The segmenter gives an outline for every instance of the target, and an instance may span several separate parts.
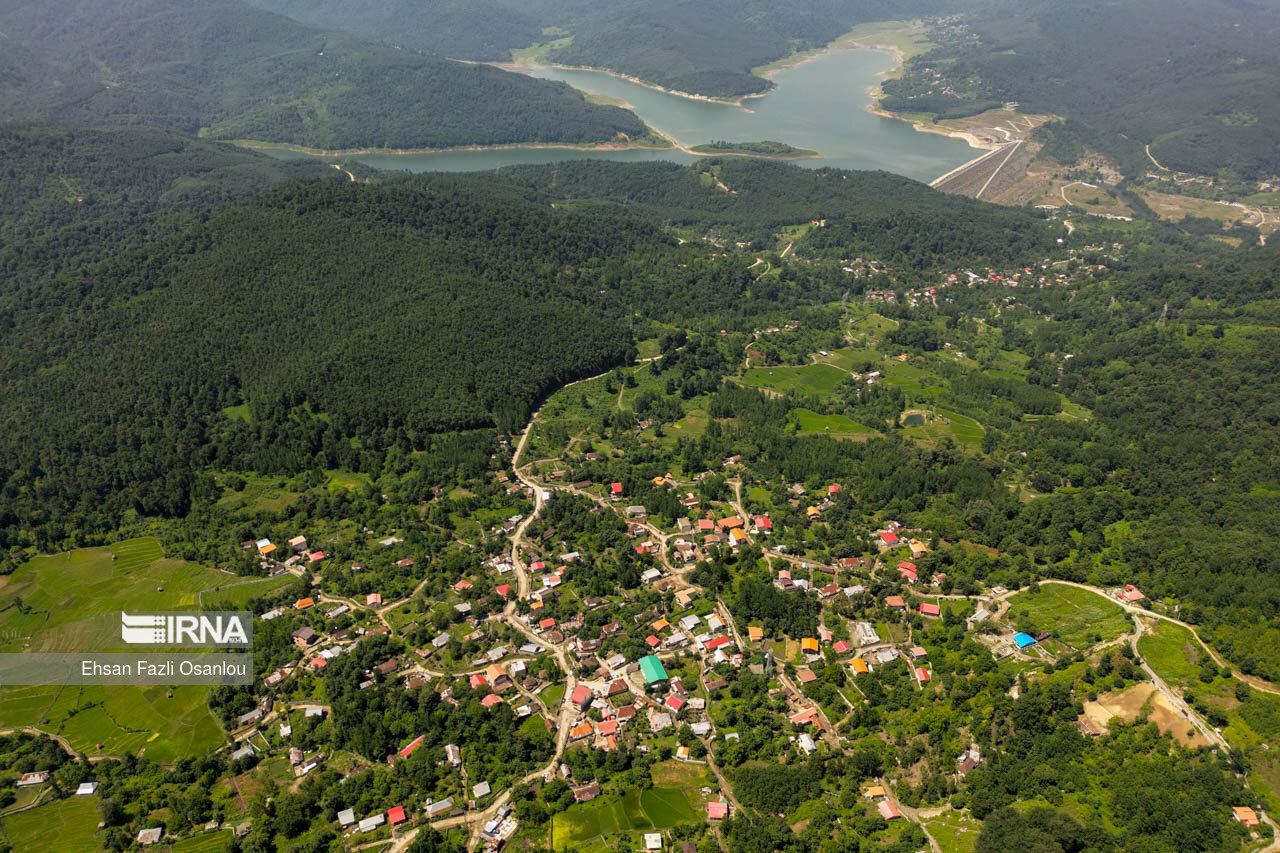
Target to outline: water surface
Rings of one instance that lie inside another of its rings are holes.
[[[773,75],[778,87],[764,97],[745,100],[741,106],[695,99],[662,92],[603,72],[558,69],[538,65],[529,70],[532,76],[563,81],[581,90],[626,101],[644,121],[687,147],[718,140],[737,142],[775,140],[823,153],[823,159],[795,161],[801,165],[885,170],[928,182],[980,154],[963,140],[917,131],[908,123],[875,115],[868,111],[869,89],[878,83],[879,75],[895,66],[892,54],[872,49],[837,49]],[[586,151],[518,148],[475,151],[453,151],[424,154],[369,154],[355,158],[377,168],[419,171],[462,171],[490,169],[508,165],[562,162],[589,158],[622,161],[672,160],[687,163],[696,158],[677,150]]]

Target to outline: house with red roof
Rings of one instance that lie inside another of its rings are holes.
[[[922,685],[930,682],[931,676],[927,668],[923,667],[917,667],[915,670],[915,674],[918,681]]]
[[[424,736],[420,735],[403,748],[396,754],[401,758],[406,758],[413,754],[424,742]]]
[[[327,555],[322,551],[313,551],[308,556],[308,561],[313,564],[325,560]]]
[[[616,734],[618,730],[619,724],[616,719],[611,719],[600,722],[596,727],[597,734],[604,737]]]
[[[469,581],[462,579],[453,585],[454,591],[459,592],[465,591],[473,588],[473,585]]]
[[[697,523],[699,532],[713,532],[716,528],[715,520],[705,518],[703,519],[699,519]]]
[[[844,640],[838,640],[833,645],[833,650],[838,654],[845,654],[850,652],[852,647]]]
[[[879,534],[880,542],[886,547],[892,547],[898,545],[900,541],[898,537],[893,532],[885,531]]]
[[[760,515],[753,518],[754,529],[758,532],[764,532],[773,530],[773,525],[770,519],[765,515]]]
[[[923,602],[919,606],[919,613],[923,616],[933,618],[940,616],[940,608],[937,603]]]
[[[406,819],[405,809],[401,806],[397,806],[387,810],[387,820],[390,825],[394,826],[404,822]]]
[[[610,486],[610,491],[613,496],[620,496],[623,491],[623,486],[621,482],[613,482]]]
[[[841,486],[838,484],[832,484],[828,486],[828,495],[834,495],[838,494],[841,490]]]
[[[547,617],[538,622],[539,632],[545,631],[555,627],[556,623],[555,619],[551,617]]]
[[[480,673],[473,673],[469,679],[469,686],[474,690],[488,685],[488,682],[484,675]]]
[[[707,817],[711,820],[721,820],[727,818],[729,813],[729,807],[727,802],[709,802],[707,805]]]
[[[659,638],[654,635],[650,635],[645,638],[645,642],[651,649],[655,649],[659,646],[661,642]]]
[[[594,697],[594,695],[590,689],[584,685],[578,684],[570,694],[569,701],[583,710],[590,705]]]
[[[484,708],[491,709],[498,704],[502,704],[503,700],[495,694],[487,694],[481,701]]]
[[[510,584],[503,584],[495,588],[495,592],[504,598],[509,596],[511,589]]]
[[[817,681],[818,679],[815,673],[811,669],[805,668],[797,671],[797,680],[802,684],[809,684]]]
[[[669,695],[665,700],[664,704],[677,713],[685,706],[686,702],[678,696],[673,695]]]
[[[722,635],[713,639],[706,644],[706,648],[710,651],[714,651],[721,648],[732,645],[732,642],[729,637]]]
[[[901,611],[905,609],[905,601],[901,596],[895,595],[888,595],[885,600],[885,604],[889,609]]]
[[[369,593],[366,597],[366,606],[379,606],[383,604],[383,600],[380,593]]]

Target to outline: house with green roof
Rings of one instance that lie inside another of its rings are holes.
[[[662,663],[658,657],[653,655],[649,655],[640,659],[639,663],[646,687],[649,687],[661,682],[666,682],[669,677]]]

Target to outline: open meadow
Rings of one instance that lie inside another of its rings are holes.
[[[1128,632],[1131,627],[1129,619],[1119,605],[1087,590],[1059,583],[1047,582],[1039,586],[1039,592],[1023,591],[1010,598],[1009,619],[1020,628],[1032,627],[1039,631],[1053,631],[1058,641],[1071,649],[1082,651],[1096,643],[1116,638]]]
[[[236,603],[280,585],[279,579],[246,582],[221,572],[165,557],[155,538],[140,538],[112,545],[32,558],[0,584],[0,650],[11,652],[125,651],[119,632],[119,611],[195,609],[204,592],[220,601]],[[206,752],[223,741],[223,731],[206,706],[208,687],[53,687],[11,686],[0,688],[0,727],[34,727],[64,737],[80,752],[112,754],[136,753],[164,763]]]

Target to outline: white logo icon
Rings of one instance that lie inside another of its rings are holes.
[[[132,615],[121,612],[121,628],[123,641],[132,644],[163,645],[168,641],[167,621],[164,615]]]

